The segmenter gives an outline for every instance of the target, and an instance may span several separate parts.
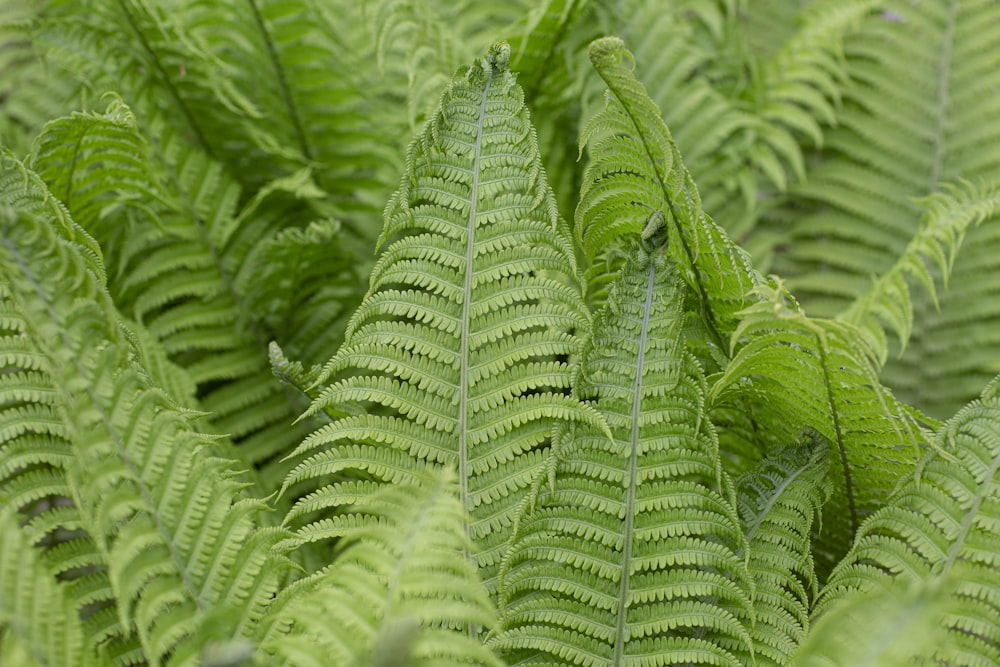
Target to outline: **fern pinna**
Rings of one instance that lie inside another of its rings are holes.
[[[747,545],[734,504],[732,483],[721,469],[715,430],[704,411],[706,384],[701,369],[684,343],[684,285],[667,255],[637,248],[610,291],[607,306],[596,322],[593,337],[582,356],[574,391],[606,417],[615,439],[592,427],[566,428],[557,442],[553,488],[541,493],[521,523],[503,578],[504,628],[495,645],[511,664],[708,664],[737,666],[752,663],[752,582],[743,558]]]
[[[288,526],[298,526],[298,540],[313,541],[339,535],[353,520],[350,515],[330,516],[326,510],[346,507],[371,490],[374,483],[406,481],[419,461],[457,466],[461,501],[473,520],[470,529],[484,581],[492,580],[518,504],[542,460],[542,449],[557,418],[596,421],[596,416],[570,397],[568,357],[578,352],[577,332],[587,332],[591,323],[582,298],[571,241],[560,220],[543,171],[521,91],[507,65],[509,47],[501,44],[455,78],[435,115],[409,149],[407,173],[386,209],[380,256],[372,272],[370,289],[349,324],[343,346],[325,366],[321,380],[327,384],[308,413],[326,410],[335,420],[309,437],[296,452],[307,457],[286,477],[286,487],[307,478],[324,481],[322,489],[299,500],[287,517]]]

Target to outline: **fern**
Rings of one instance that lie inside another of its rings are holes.
[[[3,278],[25,319],[27,334],[52,369],[53,387],[74,453],[65,472],[82,528],[94,539],[117,603],[118,621],[127,636],[133,624],[150,664],[183,664],[194,660],[207,637],[247,634],[275,587],[281,567],[268,556],[267,547],[276,534],[255,528],[252,516],[261,510],[260,502],[238,498],[240,488],[226,462],[214,456],[212,440],[191,428],[187,412],[172,404],[149,380],[105,290],[101,274],[87,269],[90,262],[69,234],[35,215],[6,209],[0,222]]]
[[[1000,379],[993,380],[980,396],[943,425],[936,435],[938,450],[928,452],[892,499],[891,504],[868,519],[861,528],[851,551],[834,571],[823,593],[819,609],[820,614],[852,591],[882,588],[894,579],[911,586],[930,581],[939,586],[950,586],[943,624],[948,630],[948,641],[935,649],[934,660],[951,665],[990,665],[1000,650],[1000,588],[995,580],[1000,533],[997,501],[1000,464],[1000,392]]]
[[[388,207],[381,239],[382,252],[373,272],[369,292],[349,323],[344,345],[325,367],[321,381],[328,384],[309,412],[327,409],[336,420],[307,439],[297,452],[309,456],[288,475],[285,486],[307,479],[325,480],[322,490],[298,501],[286,521],[307,523],[299,532],[302,541],[339,535],[341,523],[316,517],[315,512],[344,505],[370,486],[358,474],[380,481],[406,481],[416,460],[457,466],[462,506],[472,515],[471,531],[484,581],[490,584],[518,502],[541,460],[541,452],[555,419],[595,419],[566,394],[571,373],[560,357],[576,354],[578,343],[571,330],[586,331],[590,325],[576,281],[574,257],[544,176],[521,93],[507,67],[508,47],[500,45],[454,80],[436,115],[410,149],[408,170]],[[359,404],[368,414],[344,416],[340,404]]]
[[[704,412],[705,382],[698,364],[683,345],[683,288],[676,269],[663,253],[638,250],[621,271],[581,361],[576,392],[606,416],[615,438],[610,442],[598,429],[566,429],[555,454],[554,487],[539,493],[536,509],[523,518],[503,580],[504,630],[494,645],[513,664],[627,664],[640,660],[656,665],[685,664],[741,665],[753,662],[751,579],[739,554],[746,552],[746,542],[731,498],[732,486],[720,469],[715,431]]]
[[[865,22],[859,34],[844,45],[852,84],[845,89],[837,129],[826,134],[824,151],[815,157],[807,182],[793,189],[786,208],[774,216],[773,232],[782,246],[772,267],[788,277],[788,286],[817,314],[831,316],[871,289],[871,276],[889,271],[916,233],[927,210],[919,202],[949,194],[949,184],[980,180],[994,182],[1000,166],[996,126],[980,119],[996,117],[999,101],[981,92],[997,84],[1000,54],[984,45],[994,41],[999,9],[995,3],[982,1],[921,4],[895,1],[881,3],[881,12]],[[932,295],[919,294],[913,298],[916,325],[900,360],[890,360],[881,376],[900,398],[937,417],[948,416],[973,397],[996,372],[997,328],[995,260],[998,255],[995,225],[981,225],[969,233],[949,291],[937,310]]]
[[[620,39],[606,38],[593,42],[590,49],[592,63],[609,87],[607,107],[589,120],[581,136],[581,146],[589,144],[591,157],[580,194],[576,224],[577,238],[587,258],[592,283],[598,286],[612,275],[616,266],[609,250],[621,236],[638,234],[657,210],[665,215],[670,237],[668,249],[701,302],[709,342],[722,352],[725,340],[734,329],[747,294],[764,280],[751,266],[748,258],[702,210],[699,193],[656,107],[647,96],[644,88],[623,62],[631,56]]]
[[[0,660],[3,664],[166,665],[547,665],[992,665],[1000,651],[996,469],[1000,378],[942,427],[919,409],[947,415],[995,376],[996,123],[995,3],[725,0],[548,0],[540,3],[308,0],[52,0],[28,8],[0,0],[0,458]],[[510,38],[457,72],[481,47]]]
[[[1000,208],[1000,186],[978,187],[965,183],[960,186],[946,187],[947,192],[925,199],[924,204],[927,209],[926,224],[914,237],[894,265],[877,279],[869,291],[859,296],[839,318],[864,327],[868,337],[879,341],[876,346],[880,364],[885,364],[888,353],[888,346],[883,329],[891,327],[897,336],[901,350],[905,350],[912,333],[913,323],[913,301],[906,279],[913,276],[925,288],[936,304],[938,303],[932,267],[946,282],[952,271],[963,239],[968,230],[994,215]]]
[[[328,277],[347,262],[328,264],[334,252],[316,257],[280,255],[281,242],[263,243],[252,252],[256,240],[273,236],[297,204],[277,183],[238,212],[234,209],[241,190],[216,163],[165,137],[158,153],[146,140],[129,108],[113,100],[105,114],[80,114],[51,122],[38,140],[35,166],[78,221],[91,230],[114,259],[111,287],[119,307],[147,327],[176,362],[186,368],[199,389],[200,405],[212,415],[212,427],[232,437],[245,464],[261,468],[263,488],[270,489],[287,471],[276,459],[290,451],[309,430],[309,424],[288,428],[307,403],[272,379],[265,352],[269,338],[279,338],[297,353],[307,353],[290,339],[304,321],[316,318],[310,329],[311,345],[322,345],[336,325],[337,315],[322,312],[332,304],[304,303],[312,294],[282,294],[303,318],[300,322],[274,321],[281,308],[259,302],[261,289],[278,289],[272,271],[318,272]],[[260,268],[270,262],[276,265],[267,271]]]
[[[779,451],[762,461],[756,469],[736,479],[739,511],[748,544],[748,568],[755,584],[753,600],[756,622],[753,632],[756,665],[787,665],[796,648],[809,633],[809,610],[819,588],[809,547],[812,523],[830,494],[828,443],[817,432],[805,432],[800,442]]]
[[[86,636],[70,596],[66,594],[64,585],[59,583],[39,560],[38,555],[18,528],[16,515],[9,499],[0,492],[0,530],[4,536],[0,549],[0,645],[6,650],[13,637],[20,641],[26,655],[40,665],[83,667],[96,664],[92,653],[84,649]]]
[[[947,608],[949,585],[924,583],[908,587],[900,585],[874,592],[856,592],[817,622],[814,630],[790,664],[796,667],[819,667],[833,664],[878,667],[911,667],[917,664],[927,664],[923,659],[948,639],[946,629],[942,624]]]
[[[457,496],[458,486],[453,470],[413,476],[412,482],[387,486],[364,500],[364,512],[371,520],[347,532],[336,562],[321,574],[315,587],[284,604],[278,599],[273,620],[274,629],[263,648],[301,667],[335,664],[386,667],[393,665],[478,665],[499,667],[500,661],[470,634],[476,626],[488,629],[495,623],[495,612],[472,564],[462,554],[472,548],[465,530],[466,517]]]
[[[742,322],[731,338],[735,356],[712,388],[710,404],[739,404],[750,410],[759,428],[792,439],[795,429],[808,424],[830,441],[834,460],[831,471],[836,492],[824,513],[824,536],[819,546],[825,570],[835,563],[863,518],[884,503],[900,478],[913,466],[924,437],[916,414],[896,401],[891,392],[878,382],[873,342],[846,323],[807,317],[784,289],[761,288],[758,293],[762,300],[744,311]]]

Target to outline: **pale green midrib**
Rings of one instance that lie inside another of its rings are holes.
[[[766,517],[768,516],[780,497],[791,485],[796,480],[801,476],[810,465],[812,461],[810,460],[791,474],[784,478],[781,483],[773,491],[768,498],[764,507],[755,516],[753,521],[748,524],[745,532],[746,540],[746,544],[749,545]]]
[[[470,517],[473,509],[469,495],[468,471],[469,463],[467,436],[469,417],[468,412],[469,408],[470,340],[470,322],[475,236],[483,129],[487,103],[494,73],[492,67],[485,83],[477,119],[475,142],[473,148],[472,180],[469,199],[470,204],[467,228],[467,238],[463,295],[462,330],[459,355],[459,412],[458,473],[460,489],[460,497],[463,509]],[[471,521],[465,521],[464,525],[467,538],[471,539]]]
[[[991,490],[992,480],[996,479],[997,472],[1000,467],[1000,456],[994,456],[991,466],[983,478],[983,483],[979,484],[971,506],[964,513],[959,533],[953,541],[950,547],[945,560],[941,565],[940,577],[946,576],[959,557],[961,551],[973,526],[974,521],[977,516],[985,495]]]
[[[942,54],[938,69],[937,89],[935,113],[934,143],[933,158],[931,166],[928,189],[928,193],[932,193],[937,189],[941,175],[945,152],[945,135],[947,123],[946,115],[949,102],[949,74],[950,76],[957,0],[952,0],[949,4],[948,13],[942,41]]]
[[[631,419],[632,423],[630,438],[631,451],[630,456],[629,482],[625,512],[624,538],[622,556],[622,572],[619,588],[618,620],[612,665],[616,667],[623,664],[624,650],[624,637],[627,615],[627,603],[630,591],[630,568],[637,471],[637,464],[639,441],[639,427],[641,416],[643,367],[655,279],[656,265],[651,261],[648,275],[643,316],[639,339],[633,402]]]

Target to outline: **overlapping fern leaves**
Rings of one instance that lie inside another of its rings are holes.
[[[645,89],[625,63],[632,57],[619,38],[604,38],[591,43],[590,54],[593,65],[608,86],[606,108],[590,119],[581,134],[581,146],[588,145],[591,160],[585,173],[576,216],[576,235],[588,262],[589,279],[599,299],[601,287],[617,269],[613,248],[620,238],[637,235],[657,210],[665,216],[670,241],[668,250],[699,299],[708,340],[719,351],[725,350],[725,340],[735,328],[739,312],[752,288],[764,282],[742,250],[733,243],[702,209],[700,195],[654,103],[649,99]]]
[[[754,469],[736,480],[738,508],[748,546],[748,569],[755,585],[753,596],[755,620],[753,632],[755,660],[756,665],[785,665],[809,632],[809,614],[819,586],[810,549],[813,521],[830,495],[829,448],[825,439],[815,431],[806,430],[799,442],[778,451],[766,458]]]
[[[0,546],[0,628],[7,628],[0,635],[0,659],[6,664],[17,664],[30,660],[55,667],[88,667],[96,663],[93,653],[85,649],[85,634],[74,604],[65,590],[39,561],[39,554],[19,527],[15,506],[9,497],[0,492],[0,530],[4,536]]]
[[[851,538],[864,516],[878,508],[917,459],[923,436],[919,416],[898,401],[878,380],[874,344],[856,328],[844,322],[808,317],[783,287],[759,287],[760,301],[742,312],[743,319],[732,337],[735,355],[713,387],[711,401],[715,406],[733,401],[751,414],[759,429],[791,439],[804,424],[815,429],[831,442],[835,494],[826,508],[822,546],[825,570],[843,555],[845,541]]]
[[[919,230],[928,210],[920,203],[946,195],[965,180],[981,184],[984,191],[994,190],[1000,171],[997,124],[982,120],[997,117],[1000,100],[982,92],[999,84],[1000,54],[985,45],[995,41],[1000,8],[987,1],[917,4],[894,1],[880,4],[880,12],[864,23],[858,35],[846,42],[847,71],[854,83],[844,88],[837,128],[827,133],[823,152],[817,155],[806,182],[792,189],[786,207],[775,215],[771,227],[780,246],[773,268],[789,278],[788,285],[814,313],[829,315],[841,310],[870,289],[872,276],[889,270]],[[995,362],[998,349],[996,259],[999,255],[996,225],[981,225],[968,234],[946,298],[937,300],[922,291],[912,297],[917,322],[901,359],[890,359],[883,374],[884,382],[895,389],[899,397],[942,419],[973,398],[997,370]]]
[[[40,453],[27,467],[44,464],[63,473],[72,506],[77,528],[93,539],[98,558],[76,550],[87,559],[60,568],[90,566],[104,573],[117,607],[117,633],[126,638],[134,631],[150,664],[193,664],[207,638],[225,639],[249,633],[277,584],[281,569],[269,555],[268,545],[277,535],[256,527],[252,516],[263,508],[259,500],[239,498],[241,487],[225,460],[217,458],[212,438],[192,429],[191,416],[153,386],[103,284],[103,275],[88,268],[101,262],[96,256],[88,260],[72,231],[30,213],[5,209],[0,221],[3,280],[24,319],[26,336],[47,366],[52,378],[52,394],[73,453],[65,462]],[[73,603],[81,610],[91,601],[85,586],[79,586]],[[91,632],[86,650],[97,655],[102,636]],[[117,658],[131,663],[139,657],[133,654]]]
[[[320,667],[331,664],[388,667],[395,665],[468,665],[500,667],[500,662],[474,635],[480,629],[488,630],[496,623],[494,608],[477,575],[475,565],[463,555],[473,548],[466,531],[467,516],[458,498],[458,484],[453,470],[443,469],[413,476],[409,482],[386,486],[364,500],[364,513],[373,519],[347,532],[335,563],[322,573],[307,592],[293,590],[274,604],[277,611],[264,621],[272,628],[264,638],[263,649],[301,667]]]
[[[290,426],[307,404],[297,392],[281,385],[271,375],[266,352],[269,339],[276,338],[296,355],[319,361],[312,347],[344,325],[344,303],[354,297],[337,288],[336,281],[348,271],[345,253],[326,236],[291,229],[280,231],[300,209],[295,189],[307,186],[291,178],[275,182],[240,210],[236,209],[241,190],[220,165],[168,135],[155,147],[145,138],[129,108],[116,99],[103,114],[79,114],[51,122],[38,140],[34,166],[79,223],[92,232],[113,260],[110,286],[120,308],[151,331],[173,360],[185,368],[198,388],[201,405],[212,417],[213,428],[231,437],[247,466],[260,468],[267,489],[279,482],[285,471],[279,462],[309,430],[310,423]],[[307,283],[320,278],[334,283],[325,289]],[[298,231],[293,253],[283,250]]]
[[[955,666],[992,664],[1000,650],[1000,582],[996,581],[1000,540],[1000,379],[995,379],[984,390],[980,398],[966,406],[940,429],[936,437],[939,450],[929,452],[895,495],[890,504],[865,521],[849,554],[835,569],[823,592],[819,612],[829,609],[854,591],[887,588],[893,580],[909,586],[943,586],[948,598],[941,621],[948,631],[946,642],[934,648],[933,660]]]
[[[472,517],[471,531],[483,577],[488,583],[493,578],[514,512],[542,459],[542,450],[557,419],[596,419],[568,395],[570,379],[566,358],[578,352],[578,333],[589,331],[589,318],[582,299],[570,237],[558,219],[520,89],[508,67],[509,47],[501,44],[454,79],[436,114],[411,147],[406,175],[388,206],[380,244],[382,251],[373,271],[369,291],[348,325],[344,346],[325,366],[321,380],[326,386],[309,413],[325,410],[336,420],[310,436],[296,452],[306,457],[287,477],[286,486],[305,479],[319,480],[324,488],[298,501],[286,520],[301,527],[298,539],[308,541],[338,536],[353,519],[324,516],[326,510],[348,505],[377,483],[406,481],[417,461],[456,466],[462,504]],[[350,405],[366,410],[363,415],[349,414]]]
[[[720,467],[716,434],[703,409],[707,389],[701,369],[684,344],[684,286],[671,262],[662,252],[637,249],[621,271],[582,358],[575,392],[606,416],[615,440],[596,429],[566,428],[555,450],[554,488],[542,491],[521,524],[503,579],[504,630],[495,644],[511,664],[630,664],[638,659],[649,665],[691,664],[740,665],[752,663],[752,583],[742,558],[747,545],[733,502],[733,486]]]
[[[19,22],[0,42],[0,140],[32,155],[29,168],[0,151],[0,662],[8,664],[196,664],[530,664],[989,664],[1000,648],[997,624],[997,382],[941,429],[895,398],[885,382],[947,414],[955,377],[970,397],[993,374],[996,181],[994,66],[995,3],[811,2],[804,8],[777,2],[551,0],[539,3],[307,0],[54,1],[5,13]],[[413,123],[427,116],[390,202],[370,283],[364,284],[383,206]],[[452,78],[453,67],[504,35],[515,48],[497,47]],[[789,279],[764,279],[754,267],[773,260]],[[51,71],[52,90],[18,90]],[[274,503],[285,526],[259,513]]]

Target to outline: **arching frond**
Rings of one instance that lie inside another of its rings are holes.
[[[865,521],[849,554],[834,571],[822,595],[819,613],[836,606],[837,601],[854,591],[880,589],[896,579],[906,585],[917,585],[937,580],[936,585],[949,586],[947,612],[942,622],[949,632],[946,646],[935,646],[934,657],[939,663],[959,666],[987,665],[1000,653],[1000,584],[996,577],[1000,544],[1000,375],[983,392],[980,398],[965,407],[943,425],[936,435],[938,449],[927,453],[887,506]],[[950,584],[942,581],[952,576],[954,570],[958,570]]]
[[[984,92],[1000,85],[1000,51],[986,46],[997,41],[1000,6],[987,0],[916,3],[894,0],[879,3],[880,12],[865,22],[857,35],[844,42],[850,83],[844,90],[837,128],[825,134],[824,150],[812,159],[807,181],[791,189],[788,204],[775,218],[772,230],[779,246],[773,265],[812,313],[831,316],[871,289],[871,276],[889,272],[918,232],[925,210],[920,201],[947,193],[945,184],[966,181],[995,182],[1000,171],[1000,126],[984,120],[1000,115],[1000,98]],[[881,374],[884,382],[902,399],[938,418],[948,416],[973,397],[998,370],[995,361],[1000,351],[1000,311],[998,307],[1000,238],[997,225],[981,225],[968,233],[946,297],[940,298],[940,311],[929,294],[911,294],[916,324],[902,358],[890,360]]]
[[[698,191],[657,109],[625,62],[632,57],[619,38],[604,38],[591,43],[591,61],[609,88],[606,108],[590,119],[581,136],[581,146],[588,145],[591,159],[585,174],[577,211],[576,234],[589,263],[590,282],[599,291],[615,270],[614,253],[608,251],[621,243],[620,238],[638,234],[657,211],[663,213],[670,236],[668,251],[677,262],[682,275],[691,285],[701,305],[710,343],[722,351],[752,288],[764,282],[747,257],[703,211]]]
[[[271,620],[275,628],[262,648],[300,667],[323,667],[327,665],[371,665],[375,667],[402,665],[417,667],[470,665],[500,667],[501,663],[474,635],[479,628],[488,630],[497,622],[489,597],[478,578],[474,565],[463,555],[473,548],[465,529],[466,516],[459,499],[454,471],[443,469],[432,473],[417,474],[407,483],[388,485],[363,501],[363,511],[371,519],[347,532],[336,561],[315,579],[310,591],[296,591],[293,600],[275,602],[282,611]]]
[[[154,386],[107,293],[101,274],[90,270],[86,245],[80,245],[56,218],[51,221],[26,211],[4,209],[0,217],[0,271],[25,324],[29,341],[50,370],[54,397],[72,450],[65,474],[81,529],[94,540],[117,604],[118,622],[126,631],[134,626],[149,664],[190,664],[206,642],[249,634],[275,589],[282,565],[268,554],[277,532],[257,528],[253,517],[264,508],[258,500],[242,500],[229,462],[215,457],[213,439],[192,428],[190,411],[175,404]]]
[[[32,38],[44,57],[64,67],[98,94],[112,91],[124,98],[145,126],[174,135],[221,164],[250,192],[277,178],[310,167],[324,190],[327,204],[335,207],[352,231],[369,240],[377,230],[378,208],[391,189],[400,130],[379,126],[378,118],[386,119],[367,87],[376,76],[374,66],[363,67],[365,54],[355,54],[344,38],[355,32],[339,24],[346,16],[333,16],[334,10],[312,0],[231,0],[220,2],[185,0],[166,6],[141,0],[65,2],[61,0],[40,20]]]
[[[753,597],[756,621],[753,632],[756,665],[781,667],[789,664],[790,657],[809,632],[809,612],[819,588],[810,551],[813,521],[832,491],[828,473],[830,453],[828,443],[818,432],[807,430],[800,441],[764,459],[756,469],[736,479],[738,509],[748,543],[748,568],[755,584]]]
[[[750,149],[752,163],[762,170],[779,190],[784,190],[789,180],[786,173],[790,172],[797,181],[805,177],[805,165],[797,135],[801,135],[817,146],[822,144],[824,131],[820,124],[829,126],[837,123],[835,105],[839,103],[847,72],[842,56],[842,39],[870,15],[878,3],[874,0],[826,0],[809,3],[795,19],[799,27],[779,49],[760,63],[760,91],[750,92],[757,122],[754,129],[758,139]]]
[[[309,412],[328,411],[335,421],[310,436],[297,451],[307,456],[287,477],[286,486],[307,478],[323,481],[323,489],[299,501],[287,519],[290,524],[308,523],[298,532],[302,541],[337,536],[339,523],[321,520],[314,512],[347,504],[371,487],[365,480],[406,481],[417,462],[452,465],[458,469],[461,502],[472,518],[471,532],[484,579],[490,586],[515,509],[538,466],[550,430],[559,419],[598,420],[569,395],[570,372],[565,359],[578,351],[576,332],[587,332],[590,322],[582,300],[570,238],[556,215],[553,197],[545,178],[521,92],[507,66],[508,46],[501,44],[455,78],[437,113],[410,148],[407,173],[387,209],[380,256],[372,274],[369,292],[349,323],[344,345],[326,365],[322,379],[327,384]],[[346,415],[339,407],[348,403],[367,409],[367,415]]]
[[[924,226],[913,238],[893,266],[879,277],[868,291],[860,295],[839,318],[865,328],[867,335],[874,340],[879,340],[877,351],[880,363],[885,364],[888,354],[888,346],[884,330],[891,327],[897,336],[901,350],[905,350],[913,329],[913,301],[906,278],[911,276],[921,283],[936,305],[938,301],[935,285],[935,276],[942,277],[946,285],[953,270],[960,247],[967,231],[1000,212],[1000,182],[991,186],[976,187],[969,183],[945,187],[945,192],[929,197],[922,202],[927,209]]]
[[[744,560],[746,543],[733,500],[731,483],[721,470],[715,430],[704,411],[706,384],[699,365],[684,346],[684,285],[670,259],[657,249],[650,253],[637,247],[619,275],[581,360],[575,391],[605,416],[614,434],[613,442],[595,428],[565,428],[553,454],[554,482],[539,491],[534,507],[523,517],[502,580],[504,629],[492,645],[512,664],[668,665],[683,664],[740,665],[753,664],[751,582]]]
[[[808,317],[782,288],[765,288],[758,290],[760,301],[744,311],[742,320],[732,339],[735,356],[713,387],[710,401],[714,404],[742,400],[762,429],[792,439],[796,430],[809,425],[829,440],[832,452],[831,474],[836,492],[824,510],[822,538],[819,547],[824,571],[839,559],[862,519],[884,503],[900,478],[913,468],[923,436],[910,410],[898,403],[888,389],[879,384],[872,345],[862,332],[842,322]]]
[[[44,588],[51,576],[59,576],[65,587],[59,594],[75,613],[84,606],[87,610],[76,622],[82,624],[81,635],[71,643],[87,641],[76,649],[82,660],[95,657],[98,645],[103,656],[124,665],[141,653],[131,625],[121,625],[105,558],[84,528],[84,520],[77,508],[69,475],[75,454],[71,435],[65,425],[49,361],[31,341],[27,325],[4,283],[0,280],[0,327],[0,356],[3,360],[0,384],[0,491],[4,506],[17,511],[21,525],[17,535],[4,534],[4,539],[38,548],[38,553],[24,557],[26,562],[40,561],[41,572],[22,574],[29,579],[36,575],[46,580],[32,584]]]

